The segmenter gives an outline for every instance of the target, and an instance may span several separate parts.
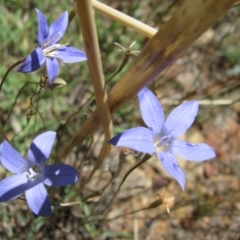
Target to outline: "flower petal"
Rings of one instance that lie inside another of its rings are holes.
[[[176,158],[170,153],[164,152],[157,152],[158,157],[160,160],[162,164],[162,165],[166,171],[176,179],[184,191],[185,181],[185,175],[183,171],[178,165]]]
[[[59,65],[57,60],[53,58],[46,58],[46,64],[49,80],[49,85],[53,85],[52,84],[55,80],[58,75]]]
[[[56,135],[56,132],[51,131],[47,131],[37,136],[32,142],[29,149],[27,154],[28,158],[28,160],[34,164],[41,166],[43,166],[45,162],[48,158],[51,152],[52,147],[54,143]]]
[[[2,165],[9,171],[13,173],[21,173],[27,170],[29,166],[28,162],[6,141],[5,141],[1,144],[0,153],[0,157]]]
[[[62,38],[66,31],[68,24],[68,13],[67,11],[63,13],[57,20],[52,23],[49,29],[49,34],[47,40],[46,38],[46,42],[48,43],[48,46],[52,45],[56,43]]]
[[[35,214],[40,216],[47,217],[52,215],[52,212],[50,203],[46,189],[43,183],[40,183],[38,184],[26,191],[25,195],[29,207]]]
[[[0,182],[0,202],[3,202],[15,199],[16,198],[22,194],[22,193],[28,189],[29,185],[28,186],[28,181],[26,177],[26,173],[19,173],[21,174],[16,174],[6,178],[1,181]]]
[[[23,63],[23,64],[19,66],[16,70],[19,72],[25,73],[32,72],[38,69],[42,66],[45,61],[45,57],[41,49],[39,47],[34,50],[33,51],[26,59]]]
[[[78,179],[78,174],[76,169],[68,165],[62,164],[55,164],[53,165],[45,166],[43,170],[44,179],[44,183],[49,186],[55,186],[59,187],[64,186],[75,183]]]
[[[178,137],[185,133],[192,124],[195,119],[196,116],[198,111],[198,102],[196,101],[190,101],[185,103],[184,103],[175,108],[168,116],[164,125],[164,131],[165,133],[170,135],[173,139]]]
[[[169,149],[169,152],[171,152],[185,159],[192,161],[202,161],[210,159],[215,157],[215,151],[211,147],[206,144],[202,143],[198,144],[189,143],[185,141],[181,140],[177,140],[173,141]]]
[[[47,21],[45,17],[41,11],[35,8],[36,14],[37,12],[38,22],[38,42],[40,47],[42,47],[44,43],[44,39],[46,39],[48,35],[48,25]]]
[[[64,46],[54,51],[55,57],[62,60],[63,62],[68,63],[73,63],[77,62],[86,61],[87,59],[86,54],[83,52],[73,47],[68,46]]]
[[[154,135],[160,133],[164,124],[165,119],[163,110],[161,105],[159,101],[155,95],[154,95],[149,89],[145,88],[139,92],[138,96],[141,114],[143,119],[145,123],[154,133]]]
[[[127,130],[121,134],[118,135],[112,138],[108,143],[120,147],[125,147],[133,149],[140,152],[152,154],[155,150],[153,140],[152,132],[148,129],[144,127],[136,127]]]

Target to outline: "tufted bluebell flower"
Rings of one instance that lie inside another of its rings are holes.
[[[51,85],[54,81],[58,75],[59,65],[57,59],[59,59],[66,63],[72,63],[79,62],[87,60],[85,53],[75,48],[66,45],[69,44],[59,44],[58,42],[64,35],[66,31],[68,24],[68,13],[64,12],[56,21],[52,23],[50,27],[49,27],[46,19],[42,12],[35,8],[37,14],[38,20],[38,45],[33,51],[26,59],[17,69],[17,71],[25,73],[32,72],[40,68],[44,63],[47,69],[47,73],[49,80],[49,85]]]
[[[155,95],[151,91],[146,88],[139,92],[138,97],[141,114],[144,121],[148,128],[144,127],[137,127],[129,129],[122,133],[112,138],[109,142],[111,144],[120,147],[127,147],[143,153],[156,154],[165,170],[176,179],[184,191],[185,181],[185,175],[182,169],[178,165],[176,157],[174,155],[178,155],[183,158],[193,161],[203,161],[215,157],[215,152],[211,147],[203,143],[197,144],[189,143],[185,141],[176,139],[185,133],[192,124],[198,112],[198,101],[190,101],[182,104],[177,107],[171,112],[166,120],[166,122],[162,106]]]
[[[78,178],[76,169],[68,165],[62,164],[44,165],[49,156],[56,136],[56,133],[52,131],[48,131],[37,136],[31,144],[27,154],[28,160],[27,162],[6,140],[1,144],[0,153],[1,163],[6,169],[14,174],[0,181],[0,202],[3,202],[15,199],[25,192],[26,201],[30,209],[37,215],[46,217],[52,214],[51,206],[46,189],[44,185],[59,187],[75,183]]]

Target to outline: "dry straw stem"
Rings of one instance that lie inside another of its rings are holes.
[[[226,0],[222,1],[216,0],[186,0],[180,2],[172,17],[147,43],[139,55],[122,77],[114,86],[110,91],[108,100],[111,113],[112,114],[131,99],[143,88],[151,82],[161,73],[177,59],[180,57],[183,52],[187,50],[196,39],[219,19],[237,0]],[[60,157],[66,156],[74,146],[76,146],[99,126],[100,122],[97,111],[95,111],[85,122],[77,132],[68,142],[60,153]]]
[[[94,89],[95,96],[97,105],[97,113],[99,114],[100,120],[104,130],[105,136],[105,140],[102,147],[100,155],[97,161],[97,167],[100,166],[106,155],[110,151],[110,146],[106,143],[112,136],[112,125],[111,116],[108,105],[103,72],[101,59],[96,28],[93,13],[92,5],[91,1],[87,0],[76,0],[77,8],[77,14],[79,18],[86,52],[88,60],[88,64],[91,77]]]
[[[211,106],[216,105],[218,106],[223,105],[230,105],[234,103],[234,100],[230,99],[216,99],[212,100],[206,99],[207,100],[202,99],[204,100],[198,100],[199,105]],[[188,102],[186,101],[170,101],[172,100],[165,102],[165,104],[172,105],[177,105],[181,104],[185,102]]]
[[[137,32],[149,38],[150,38],[155,34],[157,33],[157,30],[153,28],[148,25],[141,22],[125,14],[106,5],[98,1],[94,0],[92,0],[92,4],[95,10],[118,22],[122,23],[124,25],[133,29]]]

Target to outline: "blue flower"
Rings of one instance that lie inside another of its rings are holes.
[[[109,142],[111,144],[120,147],[127,147],[143,153],[156,154],[165,170],[176,179],[184,191],[185,181],[185,175],[182,169],[178,165],[177,160],[174,154],[191,161],[203,161],[215,157],[215,152],[211,147],[203,143],[197,144],[189,143],[185,141],[176,139],[186,132],[193,122],[198,112],[198,101],[190,101],[182,104],[175,108],[169,115],[166,121],[162,107],[155,95],[145,87],[138,95],[141,114],[144,121],[148,128],[144,127],[137,127],[129,129],[122,133],[112,138]]]
[[[55,164],[46,166],[45,163],[49,156],[56,136],[56,132],[48,131],[37,136],[31,144],[27,154],[28,158],[27,162],[6,140],[2,143],[0,148],[1,160],[2,165],[8,170],[15,174],[0,181],[0,202],[3,202],[15,199],[21,195],[25,190],[25,195],[27,203],[30,209],[37,215],[46,217],[51,215],[52,213],[50,202],[44,185],[59,187],[68,185],[76,182],[78,178],[76,169],[70,166],[63,164]]]
[[[47,73],[49,80],[49,85],[51,85],[54,81],[58,75],[59,65],[57,59],[59,59],[66,63],[72,63],[79,62],[87,60],[85,53],[75,48],[66,45],[69,44],[63,44],[56,43],[61,39],[65,33],[68,25],[68,13],[64,12],[49,28],[46,18],[38,9],[36,9],[38,20],[38,45],[35,49],[26,59],[23,63],[17,70],[17,71],[25,73],[34,71],[40,68],[44,63],[47,69]]]

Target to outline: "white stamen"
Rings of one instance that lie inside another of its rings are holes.
[[[43,169],[39,168],[41,167],[35,166],[31,168],[29,168],[26,172],[26,176],[28,180],[28,181],[32,181],[34,180],[41,175],[41,170]]]
[[[159,152],[163,152],[166,151],[169,145],[171,140],[171,136],[169,135],[168,135],[161,137],[157,136],[154,141],[154,145],[155,149]]]
[[[55,44],[44,49],[43,50],[44,55],[48,57],[55,57],[56,53],[57,52],[53,52],[56,50],[60,48],[69,44],[70,43],[65,43],[67,44]]]

